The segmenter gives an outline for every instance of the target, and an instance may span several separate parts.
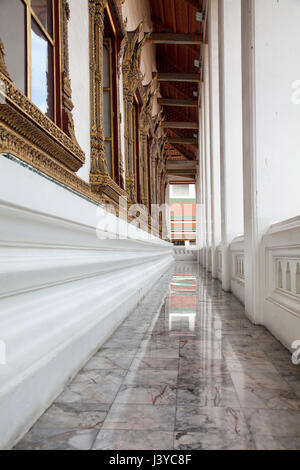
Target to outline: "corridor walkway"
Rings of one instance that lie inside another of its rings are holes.
[[[231,295],[223,292],[218,282],[192,263],[179,262],[163,276],[130,316],[70,384],[18,445],[16,449],[151,449],[155,450],[194,449],[300,449],[300,366],[293,366],[290,354],[262,327],[254,326],[245,318],[242,305]]]

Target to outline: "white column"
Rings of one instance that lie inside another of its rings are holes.
[[[265,278],[263,253],[261,249],[261,237],[272,223],[299,216],[300,184],[300,126],[300,72],[299,47],[300,1],[288,0],[281,2],[274,0],[243,0],[242,5],[242,16],[243,38],[242,48],[243,66],[243,117],[245,232],[245,305],[247,314],[255,323],[263,323],[262,300],[264,295],[263,288]]]
[[[222,280],[223,290],[230,291],[231,270],[230,244],[235,237],[243,233],[243,179],[242,156],[242,103],[241,80],[241,0],[219,0],[219,64],[220,108],[220,145],[221,167],[221,209],[222,231],[222,261],[223,267]]]
[[[206,221],[206,257],[205,266],[210,272],[211,268],[211,245],[212,247],[211,238],[211,180],[210,135],[210,121],[209,96],[210,92],[209,85],[209,70],[208,49],[208,45],[204,43],[203,47],[204,67],[204,98],[203,102],[204,106],[204,141],[205,179],[205,195],[206,203],[205,207]]]
[[[215,279],[217,276],[217,266],[218,262],[217,253],[217,248],[221,241],[221,212],[220,189],[220,133],[219,110],[219,60],[218,37],[218,0],[209,0],[208,5],[208,38],[209,60],[209,74],[210,96],[210,145],[211,167],[211,258],[212,274]]]
[[[170,186],[168,183],[166,187],[166,191],[165,202],[166,200],[165,207],[165,212],[167,233],[167,237],[171,240],[171,222],[170,203]]]
[[[204,116],[204,83],[201,81],[200,88],[201,106],[200,110],[199,123],[199,132],[200,154],[200,167],[201,189],[201,219],[202,239],[201,260],[201,264],[204,268],[206,264],[206,231],[206,194],[205,161],[205,149]]]
[[[201,186],[200,163],[200,152],[199,150],[198,157],[199,159],[197,169],[196,186],[195,184],[196,196],[196,238],[197,256],[197,260],[200,265],[201,263],[201,250],[203,246],[202,229],[202,196],[201,192],[202,188]]]

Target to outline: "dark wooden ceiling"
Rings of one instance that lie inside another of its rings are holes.
[[[154,33],[185,33],[201,35],[203,23],[196,20],[196,11],[202,12],[202,0],[150,0],[153,28]],[[195,66],[195,60],[200,60],[200,44],[156,44],[157,58],[157,68],[159,73],[199,73],[200,78],[200,72],[199,68]],[[160,81],[160,89],[162,98],[167,99],[174,99],[187,100],[196,99],[195,94],[198,90],[198,83],[191,83],[183,81]],[[198,122],[198,108],[194,107],[164,106],[165,121],[184,122]],[[187,160],[193,160],[197,159],[197,145],[172,144],[168,157],[171,161],[173,159],[184,158]],[[181,129],[166,129],[166,132],[169,137],[184,137],[193,138],[198,132],[196,130]],[[176,149],[178,153],[175,158]]]

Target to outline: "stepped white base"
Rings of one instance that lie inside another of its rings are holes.
[[[147,238],[144,232],[134,227],[126,234],[126,223],[109,225],[118,227],[118,235],[122,232],[122,239],[102,239],[97,238],[95,229],[102,230],[96,206],[50,181],[10,160],[1,157],[0,163],[0,342],[6,345],[6,364],[0,364],[0,448],[9,448],[20,439],[63,389],[65,385],[78,371],[120,324],[174,260],[172,245],[153,237]],[[109,218],[113,221],[113,216],[107,214],[105,221]]]

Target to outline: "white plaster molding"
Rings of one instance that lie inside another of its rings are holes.
[[[68,382],[120,324],[174,260],[172,245],[147,234],[136,227],[128,227],[127,222],[107,213],[102,208],[97,214],[97,206],[13,161],[8,160],[3,157],[0,162],[0,339],[6,346],[6,365],[0,365],[0,448],[9,448],[26,432],[63,389]],[[97,228],[99,236],[108,238],[97,238]]]

